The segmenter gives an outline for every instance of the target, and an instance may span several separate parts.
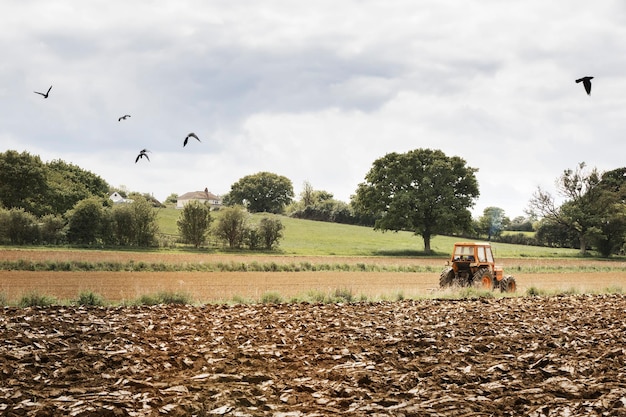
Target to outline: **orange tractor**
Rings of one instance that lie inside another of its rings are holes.
[[[502,267],[495,265],[490,243],[457,242],[454,246],[454,250],[450,260],[446,263],[446,267],[442,272],[440,276],[440,287],[458,286],[467,287],[476,287],[488,290],[492,290],[499,289],[503,292],[516,292],[516,286],[515,278],[510,275],[504,275]]]

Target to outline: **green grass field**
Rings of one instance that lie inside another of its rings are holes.
[[[368,227],[296,219],[285,216],[278,216],[285,227],[284,237],[280,242],[277,252],[290,255],[325,256],[424,256],[424,246],[422,237],[409,232],[380,232]],[[548,248],[498,243],[492,243],[495,257],[578,257],[578,251],[574,249]],[[158,210],[158,221],[161,232],[170,236],[178,236],[178,229],[176,223],[181,211],[173,208]],[[445,257],[449,255],[454,242],[466,239],[446,236],[435,236],[431,242],[432,255]],[[249,221],[255,222],[269,214],[254,214]],[[212,212],[214,222],[219,216],[219,212]]]

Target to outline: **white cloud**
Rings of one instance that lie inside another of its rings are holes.
[[[79,3],[63,0],[52,2],[31,0],[4,5],[0,23],[0,44],[4,57],[0,70],[0,115],[0,145],[5,149],[26,150],[46,160],[60,158],[98,174],[114,186],[125,184],[131,190],[154,193],[157,198],[204,188],[223,194],[241,177],[265,170],[289,177],[298,193],[304,180],[347,201],[374,161],[387,153],[427,147],[463,157],[469,165],[477,168],[481,195],[474,212],[489,206],[503,207],[509,216],[521,215],[537,185],[551,190],[555,177],[582,161],[603,171],[623,166],[623,110],[626,105],[625,53],[626,7],[618,0],[592,4],[578,0],[563,4],[533,0],[521,3],[497,1],[384,1],[300,2],[273,0],[253,3],[238,1],[96,1]],[[583,75],[595,75],[591,97],[573,80]],[[189,131],[195,131],[203,140],[182,149],[182,140]],[[151,162],[133,163],[141,148],[152,149]],[[54,85],[47,101],[32,93]],[[116,121],[124,113],[133,115],[128,121]]]

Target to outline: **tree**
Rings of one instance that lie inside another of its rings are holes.
[[[114,236],[115,245],[128,246],[133,244],[134,238],[134,222],[133,209],[131,208],[131,204],[115,204],[111,212],[112,228],[112,232]]]
[[[0,241],[14,245],[35,244],[39,239],[39,231],[36,217],[22,208],[12,208],[9,210],[0,210]]]
[[[173,193],[166,197],[164,204],[167,205],[177,205],[178,195],[177,193]]]
[[[19,153],[13,150],[10,150],[0,154],[0,204],[8,209],[15,208],[22,208],[26,211],[39,216],[48,212],[45,203],[45,197],[47,193],[47,173],[46,168],[38,156],[33,156],[26,152]]]
[[[247,214],[245,210],[242,206],[232,206],[221,210],[221,214],[219,218],[214,232],[218,238],[228,243],[230,248],[240,248],[244,241],[247,231],[247,221],[246,223]]]
[[[273,247],[277,246],[279,241],[283,236],[282,230],[285,228],[279,218],[273,218],[265,217],[259,221],[258,231],[263,242],[265,249],[271,250]]]
[[[546,220],[563,225],[577,235],[582,256],[586,253],[587,247],[590,241],[601,233],[599,226],[608,208],[602,200],[603,189],[599,185],[601,176],[595,167],[589,172],[585,171],[586,164],[582,161],[575,170],[568,169],[557,179],[556,184],[558,192],[565,200],[561,206],[557,205],[553,196],[539,187],[533,195],[529,203],[530,212],[537,213]]]
[[[203,204],[196,200],[191,200],[185,205],[177,222],[178,229],[184,241],[191,243],[197,248],[206,242],[206,239],[212,219],[210,212],[210,206],[207,204]]]
[[[478,220],[478,232],[487,235],[489,242],[492,237],[498,237],[507,225],[510,224],[510,220],[504,215],[504,210],[497,207],[488,207],[484,209],[483,214]]]
[[[68,213],[68,225],[67,238],[70,243],[85,244],[89,245],[99,243],[109,237],[107,231],[109,221],[109,217],[104,207],[107,203],[102,198],[91,197],[80,201]]]
[[[47,196],[46,200],[50,207],[49,213],[54,214],[62,214],[69,210],[79,201],[93,196],[100,197],[105,197],[108,195],[109,187],[108,183],[100,177],[73,164],[67,163],[59,159],[49,162],[45,165],[47,170]]]
[[[313,195],[314,191],[313,187],[310,182],[306,181],[305,181],[303,185],[303,190],[300,194],[301,200],[301,202],[304,207],[309,206],[314,204],[314,200]]]
[[[132,209],[133,221],[133,243],[138,246],[145,247],[154,245],[156,241],[156,236],[158,232],[157,213],[153,206],[153,202],[141,197],[136,197],[130,205]]]
[[[65,239],[65,232],[66,222],[61,215],[53,214],[47,214],[40,218],[40,231],[42,243],[47,244],[54,245],[62,243]]]
[[[505,229],[511,231],[524,231],[533,232],[533,219],[522,216],[518,216],[513,219]]]
[[[224,205],[243,205],[252,213],[260,212],[277,213],[282,212],[285,206],[291,202],[294,195],[293,187],[291,181],[286,177],[267,172],[261,172],[244,177],[231,186],[231,190],[224,198]]]
[[[478,170],[467,166],[465,161],[459,157],[447,157],[441,150],[417,149],[403,154],[391,153],[375,161],[372,168],[367,174],[364,183],[359,184],[354,200],[355,206],[361,211],[380,216],[375,222],[375,230],[410,230],[423,238],[426,253],[431,253],[430,241],[433,236],[468,229],[471,223],[471,214],[468,208],[473,206],[474,200],[480,194],[474,173]]]
[[[597,203],[598,206],[604,208],[601,213],[598,226],[600,233],[595,235],[592,239],[594,245],[601,255],[607,257],[614,253],[618,252],[623,246],[626,240],[626,168],[619,168],[603,173],[598,187],[600,192]]]

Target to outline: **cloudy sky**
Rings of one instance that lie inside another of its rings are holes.
[[[298,195],[305,181],[347,203],[375,160],[389,153],[429,147],[463,158],[476,169],[481,194],[473,210],[477,216],[488,206],[502,207],[510,218],[522,215],[538,185],[553,192],[555,179],[565,170],[583,162],[602,171],[626,166],[626,3],[620,0],[551,2],[543,0],[511,1],[495,0],[328,0],[308,1],[284,0],[252,1],[230,0],[125,1],[7,0],[0,7],[0,150],[26,151],[46,161],[61,159],[102,176],[110,185],[153,195],[161,201],[171,194],[205,189],[224,195],[242,177],[266,170],[290,178]],[[594,75],[592,95],[588,96],[575,78]],[[201,138],[183,147],[183,139],[192,130]],[[150,149],[150,161],[134,159],[142,148]],[[46,90],[53,85],[47,100],[33,92]],[[132,118],[117,122],[126,113]]]

